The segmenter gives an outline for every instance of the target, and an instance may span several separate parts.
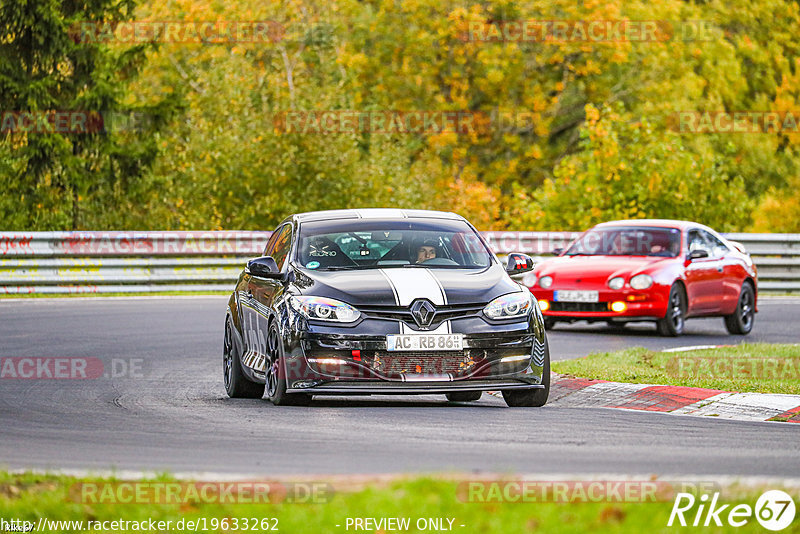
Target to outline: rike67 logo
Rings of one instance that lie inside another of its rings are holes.
[[[754,517],[763,528],[773,531],[781,531],[790,525],[794,519],[796,511],[795,503],[790,495],[780,490],[771,490],[762,494],[757,500],[754,508],[747,504],[718,504],[720,493],[714,493],[710,499],[707,494],[703,494],[698,498],[689,493],[677,493],[675,500],[667,525],[694,526],[723,526],[723,521],[733,527],[740,527],[745,525]]]

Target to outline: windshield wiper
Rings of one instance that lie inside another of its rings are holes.
[[[356,270],[361,270],[370,268],[374,267],[373,265],[363,266],[353,265],[355,266],[330,266],[323,269],[319,269],[319,271],[335,271]]]

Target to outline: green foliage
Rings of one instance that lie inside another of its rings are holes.
[[[798,4],[777,0],[687,3],[680,0],[583,3],[556,0],[445,2],[438,0],[239,1],[232,5],[209,0],[143,1],[132,13],[130,1],[116,5],[100,0],[75,8],[49,0],[2,1],[4,35],[0,45],[0,101],[5,109],[128,109],[149,106],[158,121],[145,131],[112,135],[7,137],[0,148],[1,226],[23,228],[270,228],[289,212],[353,206],[399,206],[457,210],[485,229],[579,229],[604,219],[628,217],[674,217],[698,220],[724,230],[796,228],[797,218],[781,206],[800,204],[792,179],[800,174],[797,134],[695,134],[670,130],[670,118],[680,111],[800,110],[800,47],[795,36],[800,20]],[[154,21],[270,20],[285,28],[281,40],[224,44],[165,43],[157,48],[119,44],[76,44],[66,38],[66,28],[77,20],[121,20],[131,17]],[[412,134],[356,132],[298,134],[276,128],[272,118],[286,110],[410,110],[467,111],[485,114],[479,128],[467,133]],[[662,21],[674,30],[655,41],[489,41],[479,38],[490,28],[514,20],[606,20]],[[28,42],[35,42],[32,74],[25,67]],[[185,102],[185,111],[177,115],[175,102]],[[602,109],[596,120],[585,113]]]
[[[150,186],[142,181],[157,155],[155,138],[178,109],[174,102],[161,101],[133,106],[125,104],[127,85],[144,63],[144,45],[117,50],[101,44],[79,42],[71,29],[81,21],[122,20],[129,18],[135,5],[132,0],[78,3],[49,0],[0,2],[0,109],[6,112],[31,112],[40,116],[49,112],[80,112],[87,131],[21,131],[12,127],[4,133],[0,157],[0,180],[4,193],[1,201],[0,226],[5,229],[50,229],[111,228],[125,225],[127,217],[138,209],[137,198]],[[110,128],[106,120],[132,113],[149,118],[146,129],[140,132]]]
[[[580,230],[602,220],[648,218],[661,218],[697,220],[724,231],[738,228],[745,224],[752,206],[743,193],[744,183],[741,177],[730,178],[725,172],[724,157],[709,151],[704,154],[696,154],[687,149],[679,134],[666,130],[656,130],[648,120],[637,121],[624,112],[620,104],[615,111],[606,106],[601,112],[589,104],[586,110],[587,122],[581,133],[581,143],[578,151],[560,162],[554,171],[554,178],[546,181],[536,200],[530,200],[530,207],[525,213],[534,215],[527,220],[522,218],[520,224],[555,230]]]

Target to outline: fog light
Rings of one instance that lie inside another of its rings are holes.
[[[525,355],[509,356],[501,358],[500,362],[505,363],[520,361],[526,360],[530,358],[530,355]]]
[[[309,358],[308,361],[310,363],[314,363],[320,365],[343,365],[348,363],[344,360],[336,358]]]
[[[307,380],[303,381],[298,381],[293,383],[292,387],[295,388],[307,388],[316,386],[316,385],[321,382],[318,381],[310,380]]]
[[[611,304],[611,310],[615,312],[620,313],[626,311],[627,307],[627,303],[620,301],[616,301]]]
[[[543,300],[538,300],[538,304],[541,311],[546,311],[548,310],[550,306],[549,301],[545,300],[541,299]]]

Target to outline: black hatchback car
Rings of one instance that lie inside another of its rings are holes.
[[[308,403],[313,395],[416,394],[445,394],[450,401],[467,402],[479,399],[483,390],[501,391],[508,406],[543,406],[547,401],[550,382],[550,358],[542,315],[529,290],[508,276],[532,270],[534,261],[522,254],[511,254],[504,268],[472,225],[456,214],[423,210],[367,209],[313,212],[293,215],[280,224],[271,236],[261,257],[248,261],[229,300],[225,325],[223,365],[225,386],[229,397],[261,398],[265,393],[275,405]]]

